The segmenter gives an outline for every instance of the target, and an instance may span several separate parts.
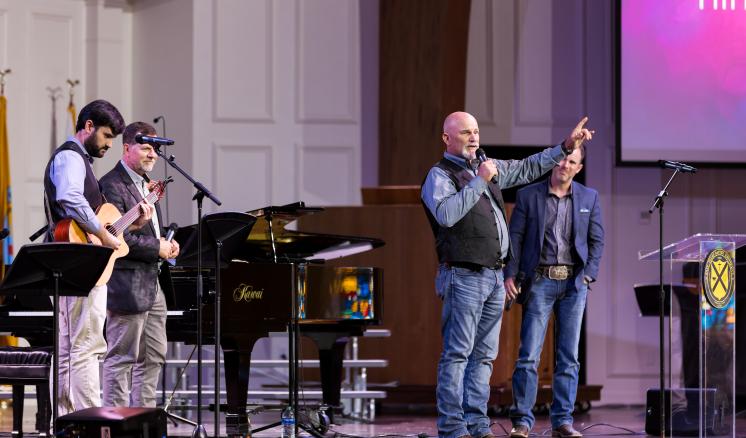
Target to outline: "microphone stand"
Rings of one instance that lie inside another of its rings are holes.
[[[191,435],[192,438],[206,438],[207,434],[202,421],[201,409],[202,401],[202,308],[203,287],[202,266],[202,208],[203,198],[207,197],[220,207],[221,203],[204,185],[193,178],[177,164],[173,155],[167,158],[161,151],[159,146],[154,146],[155,152],[167,163],[191,182],[197,191],[193,197],[197,202],[198,221],[197,226],[198,253],[197,258],[197,310],[198,327],[197,336],[197,366],[198,370],[197,383],[197,424]],[[220,425],[217,419],[219,412],[219,388],[215,387],[215,396],[216,421],[214,435],[219,436]],[[219,357],[219,333],[215,335],[215,355]],[[220,368],[216,366],[216,381],[219,381]],[[221,269],[218,264],[216,270]],[[216,315],[219,310],[216,306]]]
[[[665,314],[665,293],[663,275],[663,268],[664,264],[663,255],[663,231],[664,205],[665,199],[668,195],[667,189],[681,169],[676,168],[667,183],[655,198],[653,203],[648,212],[652,214],[657,207],[659,214],[659,318],[659,358],[660,364],[659,377],[660,391],[659,395],[660,417],[660,437],[665,438],[665,420],[666,416],[664,392],[665,386],[665,361],[664,346],[665,342],[664,335],[665,326],[664,322]]]
[[[165,116],[161,115],[152,120],[155,124],[158,121],[160,121],[162,125],[161,135],[164,137],[167,137]],[[166,219],[166,223],[170,223],[170,213],[169,204],[167,201],[165,204],[166,210],[165,215]],[[168,179],[168,166],[167,164],[168,160],[164,160],[164,179]],[[167,146],[164,146],[165,149],[164,154],[168,154]]]

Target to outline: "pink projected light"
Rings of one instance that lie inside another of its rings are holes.
[[[621,115],[621,161],[653,161],[659,159],[699,162],[727,162],[746,163],[746,37],[746,13],[739,8],[736,13],[723,13],[736,10],[735,0],[690,0],[621,0],[621,74],[620,81]]]

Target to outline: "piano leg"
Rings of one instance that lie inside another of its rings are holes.
[[[19,437],[23,436],[22,430],[23,416],[24,392],[24,385],[12,385],[13,421],[13,426],[11,436],[14,437]]]
[[[52,417],[49,382],[36,385],[37,412],[36,417],[36,427],[39,432],[39,437],[48,437]]]
[[[258,338],[252,338],[248,340],[249,344],[248,350],[243,348],[246,346],[242,343],[241,349],[223,347],[224,366],[227,397],[226,426],[226,432],[228,437],[235,438],[235,437],[246,438],[250,437],[251,428],[247,413],[247,397],[249,378],[251,353],[254,344]]]
[[[327,412],[331,422],[334,423],[334,412],[341,413],[341,385],[343,366],[344,350],[349,338],[347,334],[328,332],[318,332],[314,333],[304,332],[303,335],[309,337],[314,340],[319,350],[320,372],[322,388],[322,402],[330,408]]]

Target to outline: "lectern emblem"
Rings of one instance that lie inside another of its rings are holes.
[[[708,302],[712,307],[719,309],[725,308],[729,303],[733,295],[735,287],[735,265],[731,253],[723,249],[715,249],[708,254],[704,262],[703,281],[705,295]]]

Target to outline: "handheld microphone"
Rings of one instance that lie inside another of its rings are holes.
[[[173,239],[173,238],[175,234],[179,227],[176,223],[171,223],[168,228],[167,235],[166,233],[165,240],[169,242]]]
[[[134,140],[141,144],[150,144],[156,146],[166,146],[175,144],[174,140],[168,138],[153,136],[149,136],[141,134],[137,134]]]
[[[673,161],[663,160],[659,160],[658,163],[660,167],[665,168],[673,169],[683,173],[696,173],[698,168],[682,163]]]
[[[525,273],[521,271],[516,276],[514,280],[514,282],[517,286],[518,293],[521,294],[522,284],[525,279]],[[513,304],[515,300],[513,299],[509,299],[504,310],[509,311]]]
[[[483,149],[479,147],[476,151],[476,155],[480,163],[486,162],[488,159]],[[493,176],[490,181],[494,184],[497,184],[498,180],[497,181],[497,176]]]
[[[2,228],[4,229],[0,230],[0,240],[2,240],[6,238],[9,234],[9,229],[7,228]]]
[[[173,238],[175,234],[179,227],[176,223],[171,223],[168,227],[168,229],[165,237],[165,241],[170,242]],[[165,264],[166,263],[170,264],[171,266],[175,265],[175,259],[165,259]]]

